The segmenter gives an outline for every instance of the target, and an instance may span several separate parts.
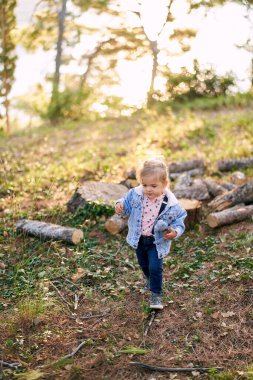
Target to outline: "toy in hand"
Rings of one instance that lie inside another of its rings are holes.
[[[156,240],[156,244],[159,244],[163,239],[167,239],[170,240],[176,237],[177,236],[177,232],[173,229],[168,227],[168,225],[165,221],[161,220],[159,220],[156,225],[155,227],[155,231],[158,232],[158,231],[163,232],[164,232],[163,237],[157,241]]]

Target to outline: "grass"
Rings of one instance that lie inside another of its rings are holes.
[[[253,139],[253,112],[246,108],[231,108],[220,111],[171,111],[164,115],[157,115],[155,111],[139,112],[129,118],[99,120],[94,123],[82,122],[65,124],[57,128],[43,127],[1,138],[1,193],[0,210],[2,222],[0,229],[0,324],[1,357],[6,361],[23,363],[17,373],[25,379],[31,378],[94,379],[148,379],[150,374],[127,366],[131,360],[163,366],[225,366],[224,373],[200,375],[200,379],[223,380],[232,378],[251,379],[252,293],[252,223],[248,221],[215,230],[209,229],[204,222],[191,231],[186,232],[180,240],[174,242],[171,254],[164,262],[164,290],[165,310],[157,315],[145,340],[143,335],[149,319],[148,296],[142,292],[142,279],[133,251],[125,243],[125,235],[111,237],[104,228],[105,219],[114,211],[100,204],[91,204],[74,214],[67,213],[66,204],[77,186],[85,180],[99,180],[119,183],[124,177],[124,173],[149,154],[163,154],[168,161],[196,158],[203,158],[207,166],[207,175],[220,179],[216,166],[217,159],[247,157],[252,155]],[[82,228],[85,238],[79,246],[71,246],[58,242],[50,242],[15,234],[15,222],[24,217]],[[69,353],[84,339],[85,343],[81,351],[66,364],[41,370],[40,365],[48,365]],[[0,379],[15,378],[12,370],[6,369],[0,373]],[[81,268],[82,276],[76,281],[75,276]],[[78,298],[78,309],[74,309],[75,296]],[[251,168],[244,171],[252,177]],[[180,374],[177,379],[187,379]],[[158,378],[167,378],[163,373]]]

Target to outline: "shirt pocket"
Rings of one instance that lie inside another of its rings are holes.
[[[140,205],[140,202],[137,200],[132,200],[131,203],[131,207],[136,208]]]

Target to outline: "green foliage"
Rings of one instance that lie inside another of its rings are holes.
[[[74,120],[80,119],[84,112],[88,110],[84,108],[84,103],[88,98],[90,94],[90,90],[88,89],[73,90],[68,88],[63,91],[58,93],[57,95],[49,105],[46,113],[42,115],[45,118],[49,118],[47,119],[52,120],[66,119],[68,118]]]
[[[6,129],[9,133],[9,104],[10,106],[9,96],[14,80],[14,75],[16,64],[15,44],[14,42],[13,33],[16,26],[15,7],[16,9],[16,0],[0,0],[0,31],[1,29],[0,38],[0,118],[3,117],[2,106],[5,111],[6,125]]]
[[[146,354],[150,351],[147,349],[136,347],[129,346],[127,347],[126,347],[119,351],[122,353],[129,354],[130,354],[137,355],[135,354],[141,355]]]
[[[170,71],[167,75],[167,93],[169,97],[175,101],[180,101],[182,102],[204,97],[211,98],[215,98],[221,95],[227,94],[230,89],[235,83],[235,79],[232,74],[228,74],[224,76],[220,76],[216,74],[213,68],[201,69],[197,61],[195,59],[193,72],[190,72],[186,67],[182,68],[181,73],[177,74]]]

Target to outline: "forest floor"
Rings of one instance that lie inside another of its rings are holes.
[[[164,260],[164,310],[156,314],[153,322],[147,331],[151,316],[148,304],[148,294],[144,293],[142,277],[132,249],[125,244],[125,233],[116,237],[108,234],[103,224],[113,210],[100,204],[92,205],[73,214],[67,213],[66,206],[76,187],[86,180],[98,180],[117,183],[124,179],[124,170],[135,167],[146,155],[163,154],[167,161],[199,158],[205,161],[207,168],[205,176],[219,180],[228,180],[231,174],[222,175],[216,170],[217,159],[253,156],[253,112],[247,108],[212,112],[182,112],[158,116],[153,112],[140,113],[128,118],[99,120],[93,123],[67,122],[57,127],[43,127],[14,134],[0,142],[1,153],[0,228],[0,360],[9,363],[21,363],[17,370],[0,367],[0,379],[33,380],[37,379],[96,380],[168,379],[253,380],[253,224],[251,220],[216,229],[209,228],[205,221],[205,208],[201,223],[174,242],[170,256]],[[82,228],[85,237],[81,244],[72,246],[59,242],[51,242],[15,234],[15,222],[23,217]],[[161,367],[224,367],[223,371],[180,373],[152,372],[131,366],[129,362],[138,362]],[[64,358],[82,343],[82,348],[71,358]],[[252,180],[253,169],[246,169],[245,173]],[[76,276],[81,270],[83,276],[77,281]]]

